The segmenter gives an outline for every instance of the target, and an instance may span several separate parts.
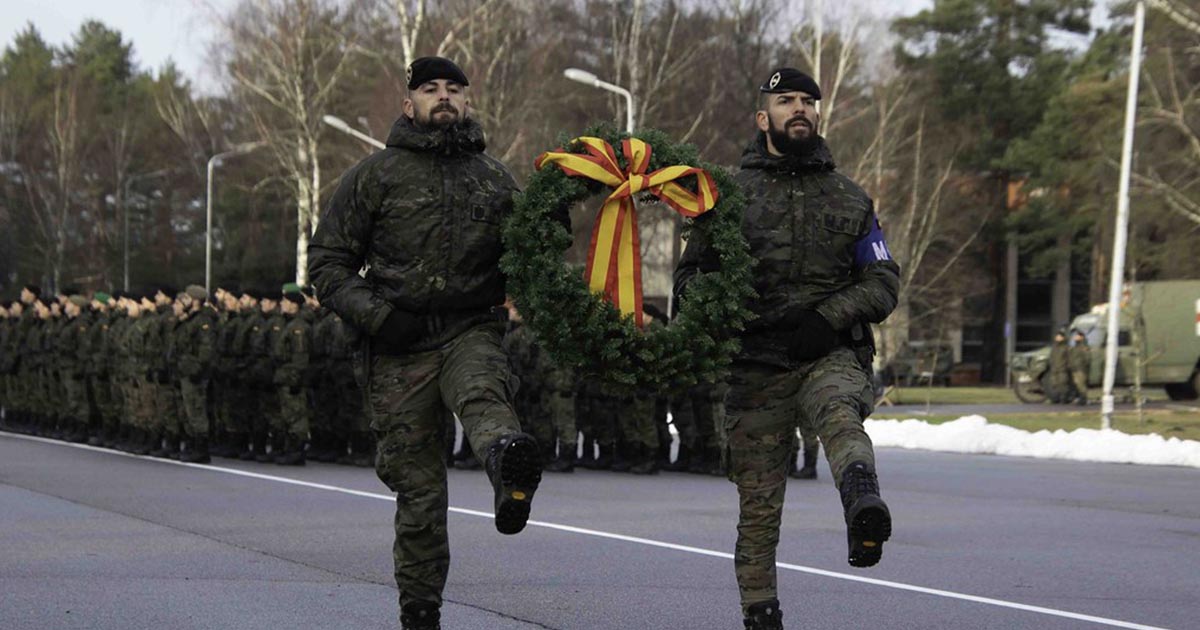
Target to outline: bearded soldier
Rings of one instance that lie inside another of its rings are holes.
[[[509,398],[509,374],[501,343],[505,281],[499,269],[502,218],[511,212],[516,183],[504,165],[486,155],[482,129],[468,114],[468,79],[457,65],[445,58],[425,57],[410,65],[403,115],[394,125],[385,147],[344,174],[309,248],[309,271],[322,302],[369,337],[368,396],[372,427],[379,438],[376,466],[379,477],[397,493],[395,575],[400,590],[401,624],[410,629],[439,629],[442,594],[449,563],[446,521],[445,419],[450,411],[459,417],[472,448],[484,463],[495,492],[495,524],[500,533],[515,534],[524,528],[541,474],[538,444],[522,431]]]
[[[849,563],[860,568],[876,564],[891,530],[890,512],[879,496],[872,443],[863,429],[863,419],[872,410],[873,398],[869,369],[873,349],[868,324],[881,322],[897,305],[899,269],[889,254],[869,196],[849,178],[837,172],[830,151],[817,131],[819,87],[812,78],[793,68],[780,68],[760,87],[760,110],[756,114],[758,133],[743,155],[737,181],[748,198],[741,229],[758,264],[753,285],[757,295],[748,306],[758,317],[749,324],[742,338],[743,348],[731,371],[723,428],[730,478],[739,487],[740,507],[735,564],[746,628],[775,629],[783,628],[776,587],[775,560],[785,488],[798,426],[819,437],[842,498],[849,543]],[[701,238],[692,238],[676,272],[676,290],[685,301],[687,283],[698,274],[719,269],[720,261]]]

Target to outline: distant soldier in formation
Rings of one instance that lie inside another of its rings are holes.
[[[274,335],[271,353],[275,364],[274,380],[279,404],[279,413],[275,416],[276,424],[271,428],[282,440],[283,447],[274,459],[275,463],[283,465],[303,465],[306,460],[304,447],[307,440],[310,427],[309,415],[311,407],[308,391],[310,382],[309,360],[312,343],[312,322],[315,316],[312,310],[305,307],[305,297],[296,283],[290,283],[283,286],[280,311],[285,321],[283,329]]]
[[[1082,406],[1088,403],[1088,380],[1091,362],[1089,345],[1085,334],[1079,330],[1073,330],[1073,344],[1069,352],[1069,366],[1076,404]]]
[[[1069,359],[1070,349],[1065,331],[1059,329],[1055,334],[1053,344],[1050,351],[1048,368],[1049,374],[1049,386],[1048,397],[1052,403],[1061,404],[1069,403],[1073,397],[1072,393],[1071,376]]]

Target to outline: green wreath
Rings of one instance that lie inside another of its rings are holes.
[[[588,288],[580,270],[564,264],[563,255],[574,241],[570,231],[553,216],[566,214],[572,206],[607,189],[603,184],[580,177],[570,177],[557,167],[546,167],[534,173],[524,191],[517,195],[514,211],[504,224],[503,235],[506,251],[500,262],[508,280],[508,292],[541,346],[562,366],[574,368],[614,385],[661,392],[719,379],[740,347],[735,335],[752,315],[743,305],[754,293],[750,283],[753,263],[740,228],[745,199],[731,176],[719,167],[700,163],[694,146],[673,144],[663,132],[648,130],[633,135],[652,147],[649,171],[673,165],[699,165],[711,174],[720,194],[715,206],[696,220],[688,220],[684,239],[698,231],[721,258],[720,270],[694,277],[680,303],[678,315],[668,326],[651,325],[639,330],[630,314],[623,317],[618,309]],[[584,135],[601,138],[615,147],[628,135],[618,133],[610,124],[590,128]],[[563,136],[562,151],[584,153],[582,146]],[[618,152],[621,169],[628,168],[623,155]]]

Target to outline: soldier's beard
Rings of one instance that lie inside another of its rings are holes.
[[[785,155],[799,156],[809,153],[816,144],[817,136],[811,121],[805,118],[795,117],[786,121],[782,128],[776,127],[773,119],[768,118],[769,124],[767,132],[775,149]],[[809,123],[809,128],[803,137],[797,138],[793,137],[788,131],[789,126],[798,119],[802,119]]]
[[[418,127],[428,130],[442,130],[450,128],[462,122],[465,117],[452,105],[448,103],[440,103],[432,108],[426,116],[417,115],[414,121]],[[436,114],[445,112],[453,115],[449,117],[435,117]]]

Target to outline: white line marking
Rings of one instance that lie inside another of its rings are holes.
[[[877,586],[1065,618],[1132,630],[1170,630],[1165,628],[991,598],[836,572],[800,565],[779,562],[775,565],[781,569]],[[395,495],[376,493],[211,465],[188,463],[126,453],[98,447],[0,431],[2,436],[162,463],[328,491],[390,502],[395,502]],[[733,554],[702,548],[548,522],[529,520],[526,525],[665,549],[729,560],[734,560]],[[463,508],[449,507],[449,512],[490,519],[494,517],[493,513]]]

